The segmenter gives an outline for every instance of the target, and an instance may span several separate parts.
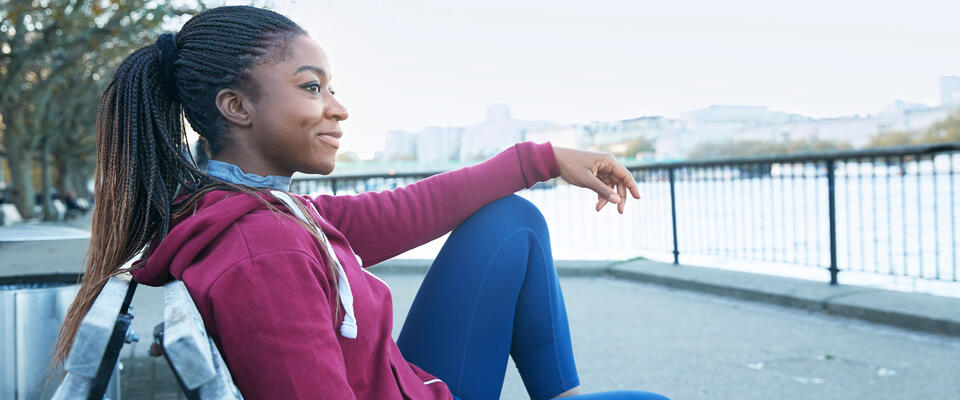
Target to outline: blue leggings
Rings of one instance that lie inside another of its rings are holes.
[[[533,400],[550,399],[580,384],[575,364],[565,307],[553,262],[546,222],[536,206],[519,196],[511,195],[486,205],[468,218],[451,233],[423,281],[409,312],[397,341],[398,346],[405,358],[445,382],[458,400],[498,399],[501,393],[508,355],[512,356],[528,393]],[[570,397],[579,400],[605,400],[626,399],[663,400],[662,396],[642,391],[614,391]]]

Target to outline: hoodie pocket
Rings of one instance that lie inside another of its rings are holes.
[[[403,360],[397,363],[391,360],[391,369],[403,395],[404,399],[418,400],[423,399],[436,399],[453,400],[452,395],[445,382],[431,375],[418,367]]]

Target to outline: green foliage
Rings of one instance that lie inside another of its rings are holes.
[[[344,151],[346,152],[341,152],[337,154],[336,159],[337,162],[355,162],[359,161],[359,157],[357,153],[352,151]]]
[[[909,132],[897,131],[879,134],[872,137],[870,141],[865,147],[870,148],[930,144],[952,142],[960,142],[960,110],[950,115],[946,120],[933,125],[928,129],[922,132]]]
[[[960,110],[947,118],[946,120],[936,124],[929,129],[923,137],[922,140],[926,143],[953,142],[960,141]]]
[[[165,21],[196,10],[177,6],[181,3],[169,0],[0,0],[0,115],[5,125],[0,132],[3,146],[0,153],[6,157],[15,194],[14,201],[26,217],[32,216],[33,182],[31,178],[35,158],[43,167],[53,164],[59,178],[79,174],[78,178],[57,179],[61,186],[72,180],[74,186],[90,178],[95,164],[95,123],[98,98],[116,67],[130,52],[153,41],[162,30]],[[75,190],[82,192],[86,184],[81,184]]]
[[[900,131],[893,131],[871,136],[870,141],[863,147],[868,148],[889,147],[909,145],[914,143],[916,139],[916,135]]]
[[[653,143],[645,137],[637,137],[628,143],[624,157],[633,157],[639,153],[653,152],[654,148]]]
[[[688,154],[688,158],[693,160],[704,159],[750,157],[783,154],[801,153],[844,150],[848,150],[853,147],[847,142],[824,140],[815,138],[782,141],[736,140],[718,143],[702,143],[698,145]]]
[[[654,148],[653,143],[644,137],[637,137],[628,142],[612,143],[590,147],[595,150],[609,152],[617,157],[626,158],[634,158],[638,153],[653,152]]]

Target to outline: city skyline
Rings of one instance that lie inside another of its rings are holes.
[[[796,121],[779,123],[757,120],[760,130],[780,127],[788,129],[789,124],[797,122],[808,122],[852,120],[867,120],[885,113],[927,109],[934,110],[943,107],[954,109],[960,108],[960,76],[940,76],[940,100],[935,104],[908,102],[897,99],[881,109],[863,114],[817,117],[791,112],[787,110],[775,110],[763,105],[714,104],[701,109],[680,111],[676,117],[657,115],[639,115],[618,120],[604,121],[596,120],[562,123],[556,121],[512,119],[514,121],[545,125],[547,130],[556,129],[563,131],[582,128],[589,125],[622,122],[644,119],[660,119],[673,123],[696,114],[721,109],[755,109],[764,113],[779,114],[796,119]],[[377,156],[390,153],[391,134],[413,135],[413,140],[417,141],[416,136],[426,133],[433,136],[442,132],[466,131],[465,134],[470,133],[470,128],[483,126],[490,118],[489,114],[492,109],[503,108],[507,114],[507,119],[511,119],[509,104],[496,103],[486,107],[487,117],[459,126],[426,125],[422,129],[409,131],[398,129],[392,129],[383,133],[384,147],[377,149],[368,157],[360,160],[374,160]],[[537,141],[551,140],[551,138],[535,129]],[[859,132],[856,145],[860,146],[868,137]],[[924,123],[936,122],[944,118],[928,118]],[[743,136],[730,136],[728,140],[743,139]],[[357,153],[355,150],[347,148],[342,151]],[[919,129],[925,129],[928,125],[922,124]],[[428,157],[428,162],[438,161]],[[841,141],[848,138],[839,137]],[[679,153],[670,155],[675,157]],[[768,140],[777,140],[772,137]]]
[[[941,102],[935,106],[898,100],[875,112],[854,116],[818,118],[771,109],[765,106],[713,105],[703,109],[684,111],[677,119],[653,114],[619,120],[564,124],[551,121],[530,121],[512,118],[508,105],[495,104],[488,107],[486,119],[465,126],[427,127],[419,131],[391,130],[385,134],[385,147],[374,159],[379,162],[412,161],[422,164],[477,161],[483,159],[521,140],[548,141],[561,146],[611,151],[624,157],[633,157],[624,151],[638,138],[653,146],[643,157],[660,160],[683,160],[700,144],[718,144],[729,141],[754,141],[783,143],[787,141],[821,140],[860,148],[868,144],[875,136],[896,132],[919,133],[942,121],[960,109],[960,76],[948,76],[940,79]]]

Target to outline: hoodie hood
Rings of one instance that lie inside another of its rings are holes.
[[[171,223],[172,228],[162,240],[156,239],[152,242],[142,258],[134,263],[131,274],[137,282],[151,286],[161,286],[173,279],[180,279],[184,271],[202,251],[234,222],[249,213],[266,208],[262,201],[245,193],[222,191],[211,191],[199,200],[194,214]],[[282,205],[281,201],[262,193],[256,194],[274,205]]]
[[[205,195],[199,200],[196,212],[188,218],[173,223],[174,227],[162,241],[152,243],[145,256],[134,264],[134,268],[143,266],[130,272],[138,282],[152,286],[161,286],[173,279],[181,279],[186,268],[190,266],[203,250],[237,220],[250,213],[267,207],[262,201],[245,193],[221,191],[215,191]],[[341,334],[345,337],[353,339],[357,338],[357,323],[354,311],[352,290],[345,271],[328,239],[322,230],[317,230],[327,253],[333,255],[332,260],[337,271],[338,297],[344,308],[345,315],[340,327]],[[296,217],[305,222],[307,218],[301,211],[289,194],[281,191],[273,190],[270,195],[260,193],[256,194],[271,203],[292,211]],[[308,207],[313,208],[311,203],[307,200]]]

